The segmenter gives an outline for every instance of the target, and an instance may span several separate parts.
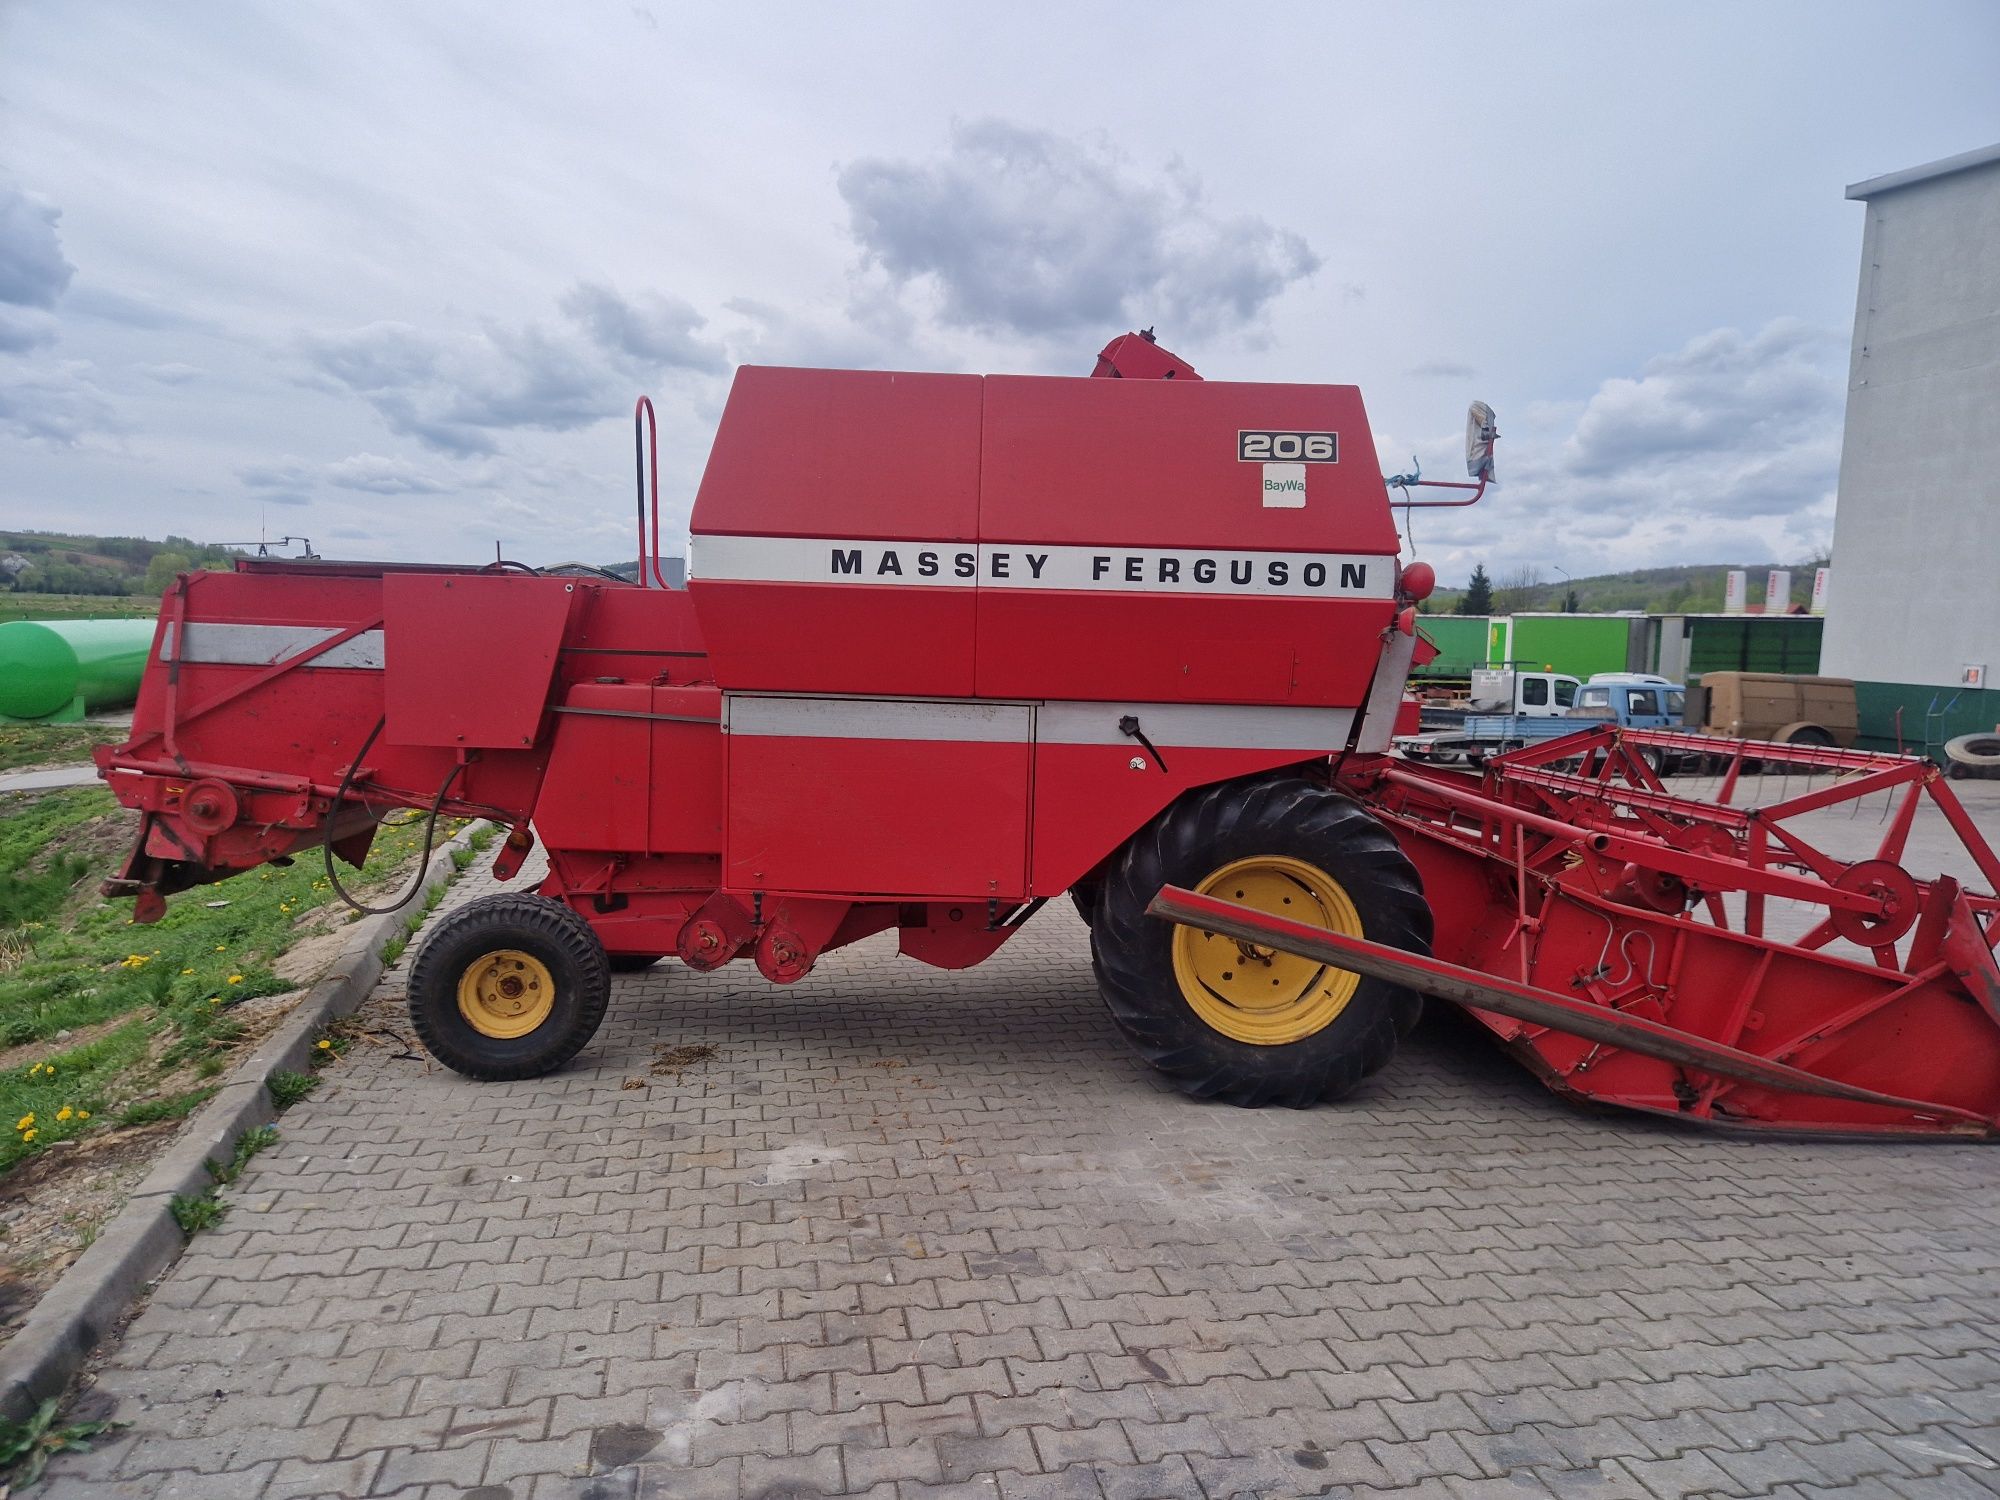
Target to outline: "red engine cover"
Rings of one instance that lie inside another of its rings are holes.
[[[1347,706],[1362,702],[1393,607],[1397,539],[1358,391],[1350,387],[1151,380],[915,375],[747,367],[738,374],[694,508],[691,589],[719,684],[727,691]]]

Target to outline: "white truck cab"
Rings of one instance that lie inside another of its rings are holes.
[[[1471,712],[1482,714],[1510,714],[1525,717],[1557,717],[1565,715],[1574,706],[1581,683],[1577,677],[1553,672],[1525,672],[1512,669],[1478,668],[1471,672]]]

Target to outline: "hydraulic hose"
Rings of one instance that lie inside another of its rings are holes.
[[[399,910],[410,902],[422,888],[432,852],[441,808],[452,786],[465,767],[456,762],[441,783],[427,813],[422,853],[410,887],[391,904],[372,908],[357,900],[342,884],[336,871],[331,838],[322,844],[326,874],[332,890],[349,908],[362,915],[383,915]],[[384,715],[371,730],[344,774],[332,800],[328,816],[329,826],[337,817],[360,766],[387,723]]]

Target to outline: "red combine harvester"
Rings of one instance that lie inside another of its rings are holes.
[[[1096,979],[1116,1022],[1145,1059],[1194,1095],[1295,1107],[1342,1094],[1385,1064],[1428,993],[1464,1005],[1561,1092],[1698,1121],[1844,1133],[1990,1137],[2000,1125],[2000,989],[1993,896],[1910,875],[1898,861],[1923,795],[1940,806],[1990,887],[2000,866],[1929,762],[1789,745],[1781,758],[1829,773],[1815,791],[1757,811],[1677,795],[1648,769],[1643,751],[1715,745],[1606,727],[1495,759],[1476,777],[1390,757],[1432,570],[1405,564],[1359,393],[1351,387],[1208,382],[1143,334],[1109,344],[1090,379],[742,368],[695,502],[689,588],[665,588],[641,490],[641,583],[585,571],[244,559],[233,573],[183,575],[166,596],[130,742],[99,754],[101,772],[142,823],[124,874],[106,886],[156,920],[169,894],[314,848],[358,864],[391,809],[491,818],[511,829],[495,865],[510,875],[540,837],[549,865],[538,891],[475,900],[436,923],[411,973],[412,1019],[436,1057],[475,1079],[517,1079],[557,1068],[587,1043],[606,1010],[610,972],[674,955],[700,971],[745,959],[778,984],[800,979],[823,952],[893,929],[903,954],[950,969],[988,958],[1050,899],[1068,893],[1091,926]],[[1850,863],[1815,849],[1788,820],[1869,793],[1898,799],[1875,858]],[[1492,413],[1475,406],[1462,494],[1398,503],[1469,504],[1491,474]],[[1794,943],[1764,935],[1769,900],[1823,908],[1824,920]]]

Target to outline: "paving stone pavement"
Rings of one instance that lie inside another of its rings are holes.
[[[1082,925],[1056,902],[988,965],[954,975],[897,959],[885,938],[828,957],[803,984],[779,990],[746,969],[700,977],[672,965],[617,983],[610,1020],[586,1054],[556,1077],[475,1085],[378,1039],[339,1062],[232,1190],[228,1219],[197,1238],[111,1353],[83,1406],[131,1423],[91,1454],[58,1457],[42,1500],[344,1496],[636,1500],[640,1497],[1423,1496],[2000,1495],[2000,1197],[1990,1148],[1737,1141],[1565,1108],[1450,1018],[1433,1018],[1357,1099],[1309,1112],[1244,1112],[1179,1099],[1132,1060],[1094,996]],[[387,977],[364,1019],[401,1034],[400,971]],[[713,1057],[656,1071],[661,1048],[712,1045]],[[452,901],[494,888],[472,875]]]

